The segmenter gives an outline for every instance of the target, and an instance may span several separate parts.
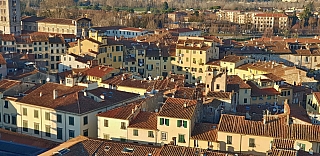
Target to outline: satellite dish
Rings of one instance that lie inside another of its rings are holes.
[[[45,79],[47,80],[45,81],[50,82],[50,78],[49,77]]]

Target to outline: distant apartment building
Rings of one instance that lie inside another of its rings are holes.
[[[181,22],[185,21],[184,20],[184,17],[188,16],[187,15],[187,13],[185,12],[175,12],[171,13],[168,13],[168,19],[170,23]]]
[[[93,61],[91,57],[89,56],[81,56],[77,55],[70,53],[72,54],[69,54],[61,55],[61,63],[59,63],[59,73],[65,71],[71,70],[73,69],[77,69],[81,68],[81,69],[85,68],[89,68],[95,65],[98,65],[96,61]]]
[[[256,31],[263,32],[266,30],[272,30],[275,32],[279,32],[285,29],[289,26],[289,20],[288,16],[283,13],[259,13],[261,14],[256,14],[251,18],[253,18],[252,23]]]
[[[22,18],[21,22],[22,28],[22,30],[28,31],[39,32],[51,33],[62,34],[72,34],[76,35],[77,38],[82,38],[88,36],[89,34],[88,29],[92,26],[91,19],[85,18],[86,17],[75,19],[76,20],[70,19],[49,18],[38,17],[32,16],[27,16]]]
[[[100,36],[101,37],[114,37],[121,38],[119,37],[128,38],[133,38],[139,36],[144,35],[148,33],[148,31],[141,28],[137,28],[121,26],[110,26],[108,27],[94,27],[90,28],[89,33],[89,37],[98,40],[97,38]]]
[[[194,28],[176,28],[174,29],[169,29],[167,30],[171,35],[176,36],[201,36],[202,31],[200,29]]]

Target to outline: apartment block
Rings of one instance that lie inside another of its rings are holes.
[[[123,104],[131,100],[135,100],[138,96],[137,94],[115,91],[111,91],[113,96],[111,102],[106,95],[104,98],[105,92],[109,92],[107,88],[102,90],[98,88],[90,91],[90,93],[85,91],[85,87],[77,86],[68,87],[64,85],[52,83],[47,83],[33,90],[22,98],[10,97],[6,98],[8,107],[11,108],[4,111],[7,114],[17,114],[16,117],[14,128],[17,128],[17,132],[58,142],[62,142],[80,135],[92,137],[97,137],[97,119],[96,114],[105,111],[110,107],[112,108]]]
[[[74,69],[78,69],[89,68],[93,66],[98,65],[97,61],[94,61],[92,57],[88,56],[82,56],[76,55],[72,53],[71,54],[67,54],[61,55],[61,63],[59,63],[59,73],[70,70]]]
[[[288,16],[282,13],[259,13],[261,14],[256,14],[251,18],[253,18],[252,23],[256,31],[263,32],[266,30],[272,30],[275,32],[280,32],[285,29],[289,26],[288,23],[289,21]]]
[[[188,83],[203,82],[205,81],[206,73],[206,69],[205,64],[210,61],[214,59],[218,59],[219,57],[219,49],[217,46],[217,44],[213,39],[204,37],[179,37],[176,48],[176,54],[174,58],[173,56],[171,60],[172,68],[172,72],[178,74],[182,74],[186,76],[186,82]]]
[[[148,33],[148,31],[141,28],[137,28],[121,26],[110,26],[108,27],[94,27],[90,28],[89,33],[89,37],[98,40],[98,37],[109,37],[126,38],[133,38],[139,36],[144,35]]]

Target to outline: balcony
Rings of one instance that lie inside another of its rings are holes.
[[[138,63],[138,65],[139,67],[144,66],[144,63]]]

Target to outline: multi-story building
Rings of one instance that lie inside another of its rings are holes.
[[[212,39],[204,37],[179,37],[179,39],[176,48],[176,56],[171,59],[172,71],[174,73],[178,74],[182,74],[186,76],[186,82],[188,83],[192,83],[205,81],[206,73],[206,68],[205,64],[211,60],[214,59],[218,59],[219,57],[219,48],[217,47],[217,43],[215,43]]]
[[[104,37],[102,38],[98,38],[101,39],[102,44],[100,45],[97,57],[98,63],[101,65],[108,65],[114,67],[112,68],[122,69],[123,67],[123,66],[125,47],[121,41],[115,40],[111,38],[108,38]]]
[[[73,20],[74,19],[69,19],[49,18],[38,17],[30,16],[26,16],[28,17],[23,17],[21,21],[22,23],[22,30],[40,32],[52,33],[61,34],[72,34],[76,35],[77,38],[86,37],[89,35],[88,31],[92,24],[91,23],[91,19],[85,18],[85,17]]]
[[[7,62],[6,61],[0,53],[0,80],[7,76],[8,73],[7,68]]]
[[[68,54],[61,55],[61,63],[59,63],[59,73],[64,71],[73,70],[71,69],[85,68],[89,68],[93,66],[98,65],[97,61],[95,60],[92,59],[94,58],[87,56],[82,56],[76,55],[72,53]]]
[[[68,52],[68,53],[72,53],[76,55],[82,56],[86,54],[88,52],[92,51],[97,53],[99,52],[99,48],[102,43],[97,40],[90,38],[86,38],[84,39],[79,39],[75,42],[73,42],[69,43]]]
[[[103,66],[99,65],[100,66],[96,66],[87,70],[86,71],[85,73],[87,77],[87,80],[93,82],[97,82],[98,84],[102,82],[102,81],[114,76],[118,74],[120,71],[121,70],[117,69],[107,66]]]
[[[256,14],[251,18],[253,18],[252,23],[256,31],[263,32],[266,30],[271,30],[275,32],[279,32],[286,29],[289,25],[288,24],[289,21],[288,16],[282,13],[259,13],[261,14]]]
[[[168,13],[168,19],[170,23],[181,22],[185,21],[184,20],[184,16],[185,18],[188,14],[185,12],[174,12],[172,13]]]
[[[20,0],[15,0],[11,1],[9,0],[5,0],[0,2],[0,22],[1,20],[0,28],[1,34],[11,34],[20,35],[21,33],[21,22],[20,24],[21,19],[20,2]]]
[[[109,37],[126,38],[133,38],[139,36],[144,35],[148,33],[148,31],[141,28],[137,28],[121,26],[110,26],[108,27],[94,27],[90,28],[89,33],[89,37],[98,40],[97,37]]]
[[[191,100],[176,98],[168,98],[165,103],[161,108],[157,117],[157,129],[159,130],[158,135],[158,142],[162,142],[165,144],[170,144],[182,146],[190,146],[190,138],[196,122],[200,121],[200,112],[201,107],[197,100]]]
[[[16,115],[15,123],[10,126],[17,128],[17,132],[59,142],[62,142],[79,135],[93,137],[97,137],[97,119],[96,114],[121,105],[131,100],[135,100],[139,97],[137,94],[97,88],[89,91],[91,92],[84,91],[86,87],[76,86],[71,87],[59,84],[51,83],[47,83],[31,91],[26,95],[19,99],[12,97],[7,97],[5,104],[11,109],[5,109],[4,113]]]

